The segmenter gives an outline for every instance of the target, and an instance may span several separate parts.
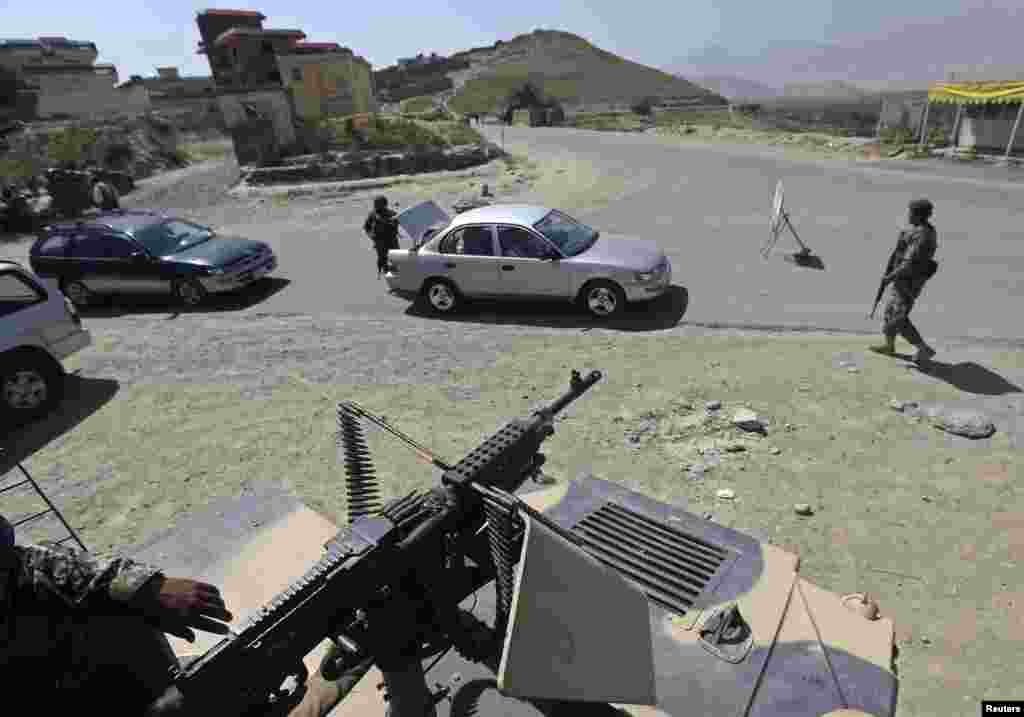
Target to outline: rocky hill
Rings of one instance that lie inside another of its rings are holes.
[[[387,68],[375,74],[375,82],[383,104],[417,96],[430,95],[443,99],[457,112],[498,112],[509,95],[529,82],[547,97],[558,100],[568,109],[602,109],[612,106],[626,106],[648,96],[672,104],[716,105],[727,103],[719,95],[679,77],[626,59],[596,47],[577,35],[561,31],[538,30],[507,41],[499,41],[492,46],[472,49],[455,54],[439,63],[406,69]]]

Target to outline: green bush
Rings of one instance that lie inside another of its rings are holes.
[[[914,141],[914,133],[909,128],[901,127],[886,127],[881,130],[880,138],[883,143],[897,145],[910,143]]]
[[[412,114],[421,113],[429,113],[435,110],[435,101],[433,97],[429,96],[417,96],[405,100],[400,103],[401,113],[408,113]]]
[[[413,146],[422,146],[441,147],[445,145],[444,139],[438,134],[414,121],[402,118],[388,118],[373,115],[366,126],[356,131],[352,117],[334,124],[334,142],[339,145],[350,146],[356,143],[356,135],[360,135],[358,144],[364,149],[400,149]]]
[[[46,153],[49,159],[55,162],[78,162],[86,158],[87,149],[96,142],[96,133],[93,129],[77,127],[69,127],[49,133]]]

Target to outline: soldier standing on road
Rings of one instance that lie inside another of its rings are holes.
[[[388,208],[388,201],[386,197],[380,196],[374,200],[374,209],[369,215],[364,224],[364,230],[372,241],[377,253],[377,270],[379,279],[387,271],[388,263],[388,251],[399,248],[397,214]]]
[[[0,514],[0,657],[5,685],[18,686],[41,714],[93,713],[131,717],[183,717],[205,713],[203,704],[187,704],[179,690],[170,686],[172,668],[180,664],[163,632],[194,641],[193,628],[222,635],[230,631],[221,621],[233,620],[216,586],[188,579],[165,577],[159,569],[124,557],[102,560],[82,551],[54,543],[16,544],[13,526]],[[318,672],[310,676],[300,702],[289,708],[288,717],[324,717],[341,701],[372,664],[367,662],[329,682]]]
[[[935,273],[937,266],[933,258],[937,248],[937,237],[935,228],[929,221],[933,211],[933,204],[925,198],[909,202],[909,229],[901,231],[891,263],[892,269],[882,279],[887,291],[883,320],[884,345],[873,346],[872,350],[885,355],[893,355],[895,351],[895,337],[900,335],[917,348],[915,362],[928,361],[936,352],[927,344],[911,321],[909,315],[927,280]]]

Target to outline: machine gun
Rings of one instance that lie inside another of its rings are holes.
[[[280,687],[291,678],[300,685],[309,677],[302,660],[328,637],[336,646],[321,665],[321,673],[330,680],[351,666],[375,664],[381,669],[394,717],[431,715],[439,698],[428,690],[421,661],[454,648],[464,657],[496,669],[511,608],[515,566],[519,558],[524,528],[522,514],[542,522],[575,543],[577,539],[513,495],[529,478],[538,479],[545,459],[538,449],[554,432],[553,418],[602,378],[597,370],[584,378],[573,370],[568,392],[527,418],[512,421],[454,465],[447,464],[352,401],[338,404],[339,440],[345,454],[350,524],[325,545],[326,554],[305,574],[258,611],[247,624],[173,675],[173,688],[182,693],[185,704],[225,717],[254,714],[289,697]],[[378,487],[359,421],[367,418],[399,436],[444,472],[439,486],[427,491],[414,491],[381,507]],[[494,626],[488,626],[458,605],[493,580],[496,584],[497,614]]]

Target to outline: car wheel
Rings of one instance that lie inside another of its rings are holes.
[[[428,307],[433,311],[440,314],[449,314],[454,312],[460,304],[460,297],[454,285],[444,279],[434,279],[429,281],[424,285],[422,295]]]
[[[200,282],[194,279],[182,279],[175,282],[173,288],[173,292],[175,297],[180,303],[190,307],[199,305],[206,299],[207,292]]]
[[[94,294],[80,281],[70,281],[62,282],[60,287],[62,291],[75,306],[80,308],[88,306],[94,302]]]
[[[590,314],[598,318],[608,318],[619,315],[625,308],[626,301],[625,294],[621,287],[613,282],[605,280],[598,280],[585,286],[581,297],[583,305]]]
[[[63,370],[46,356],[26,352],[16,354],[11,357],[0,358],[0,412],[13,418],[16,425],[43,416],[56,406],[63,394]]]

